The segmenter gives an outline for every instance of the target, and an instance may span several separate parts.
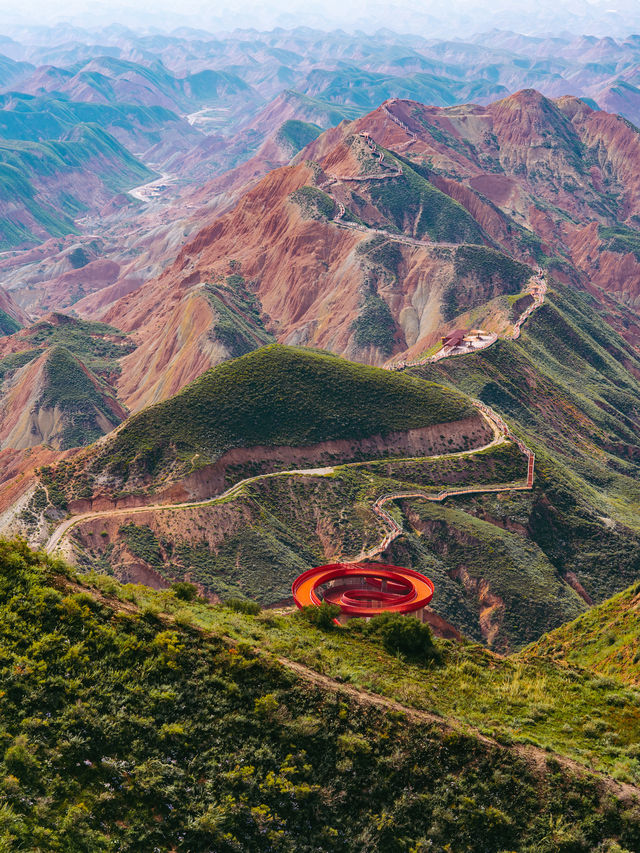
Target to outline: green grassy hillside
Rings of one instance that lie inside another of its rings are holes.
[[[640,583],[636,583],[628,589],[590,610],[578,619],[551,632],[523,651],[523,657],[543,657],[590,669],[603,675],[612,676],[631,684],[640,685]]]
[[[564,677],[565,700],[572,699],[574,714],[588,708],[605,722],[622,709],[607,705],[608,690],[576,683],[550,664],[541,670],[492,661],[478,649],[438,647],[442,662],[435,670],[425,662],[406,663],[386,653],[376,640],[348,631],[325,634],[297,619],[244,615],[187,601],[191,591],[179,588],[138,606],[66,585],[65,568],[28,551],[23,544],[0,543],[0,614],[2,698],[0,712],[2,813],[0,841],[5,850],[118,851],[188,850],[192,853],[255,851],[310,853],[417,850],[546,853],[554,851],[633,850],[640,844],[640,815],[608,778],[574,774],[561,756],[537,752],[539,762],[441,719],[415,716],[410,704],[439,702],[440,693],[484,693],[498,672],[506,697],[520,695],[521,726],[542,681],[553,686],[552,702]],[[352,666],[354,683],[366,678],[373,692],[404,692],[405,707],[376,705],[332,680],[315,683],[272,657],[289,650],[332,674],[340,659],[342,685]],[[137,592],[110,583],[110,593],[136,599]],[[537,720],[553,717],[538,699]],[[586,742],[596,755],[600,735]],[[433,688],[451,678],[449,691]]]
[[[106,324],[90,322],[59,313],[54,313],[48,318],[33,324],[24,330],[13,342],[20,342],[20,349],[8,356],[0,360],[0,378],[15,366],[21,366],[44,352],[48,347],[60,345],[76,356],[97,375],[109,380],[115,379],[119,373],[118,360],[132,352],[135,346],[126,335],[113,327]]]
[[[512,295],[521,292],[534,271],[528,265],[518,262],[498,251],[482,246],[466,245],[456,249],[454,265],[454,279],[445,291],[443,298],[443,316],[446,321],[451,321],[457,315],[480,305],[496,296],[504,294]]]
[[[62,422],[58,427],[56,434],[49,437],[49,443],[62,450],[87,444],[95,440],[117,426],[122,421],[123,409],[116,403],[111,387],[102,382],[65,347],[58,345],[50,348],[46,357],[44,384],[37,399],[37,406],[42,409],[54,409],[62,415]]]
[[[116,476],[126,479],[130,465],[143,466],[151,474],[176,459],[191,459],[198,453],[200,465],[213,461],[229,448],[262,445],[307,445],[328,440],[348,438],[354,439],[459,420],[470,415],[473,409],[463,396],[415,378],[349,362],[329,354],[277,345],[271,345],[209,370],[177,395],[134,416],[104,448],[100,448],[89,469],[94,472],[104,468]]]
[[[431,184],[428,179],[428,172],[420,167],[385,150],[385,163],[401,165],[403,175],[386,181],[373,182],[368,191],[376,207],[388,218],[390,223],[402,231],[419,216],[413,235],[419,239],[428,238],[434,241],[483,244],[484,238],[481,228],[464,207]]]
[[[86,123],[72,125],[63,129],[59,138],[55,135],[48,140],[36,133],[36,139],[0,139],[0,200],[10,201],[15,206],[11,217],[0,217],[0,250],[29,244],[48,236],[62,236],[76,231],[72,220],[82,211],[86,211],[94,189],[95,177],[88,183],[89,195],[83,194],[81,181],[77,181],[71,191],[64,177],[75,176],[88,169],[92,176],[98,176],[106,191],[115,194],[151,179],[155,175],[111,135],[96,124]]]
[[[20,324],[6,312],[0,309],[0,336],[12,334],[20,329]]]
[[[35,96],[18,93],[0,95],[0,137],[4,139],[38,141],[62,138],[70,129],[79,124],[96,124],[112,133],[125,132],[146,140],[151,144],[160,131],[170,129],[171,124],[178,123],[179,119],[175,113],[163,107],[116,103],[88,103],[49,96]]]
[[[640,383],[635,377],[640,369],[640,361],[629,345],[598,317],[589,297],[555,284],[544,305],[527,322],[520,341],[501,341],[483,353],[420,368],[417,374],[481,398],[506,417],[537,453],[535,491],[519,495],[507,507],[494,496],[456,501],[465,512],[505,525],[515,521],[540,546],[563,577],[576,577],[591,598],[599,602],[635,582],[640,572],[639,480],[640,472]]]
[[[21,347],[0,359],[0,393],[7,391],[20,379],[16,372],[47,352],[43,387],[39,389],[36,405],[41,408],[56,410],[64,416],[55,435],[48,436],[49,443],[61,449],[86,445],[103,435],[109,423],[112,428],[120,423],[125,413],[117,402],[114,384],[120,372],[119,359],[133,351],[134,346],[123,333],[108,325],[80,320],[61,314],[52,314],[48,319],[40,321],[26,328],[13,338],[13,346]]]
[[[11,203],[23,209],[26,213],[27,221],[31,220],[33,227],[40,228],[51,236],[61,236],[75,232],[73,221],[66,210],[56,209],[36,199],[36,190],[29,178],[29,169],[23,170],[19,155],[10,144],[0,142],[0,202]],[[17,221],[15,216],[6,217],[0,216],[0,250],[5,250],[16,246],[35,242],[35,237],[27,224]],[[2,162],[3,157],[8,157],[12,162]]]
[[[282,124],[278,132],[276,140],[290,147],[292,154],[295,154],[319,136],[323,129],[316,124],[297,120],[288,120]]]

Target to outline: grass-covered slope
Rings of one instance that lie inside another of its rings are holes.
[[[300,151],[320,135],[323,129],[316,124],[295,119],[291,119],[284,122],[277,133],[276,141],[287,146],[291,151],[292,155]]]
[[[124,472],[133,461],[145,457],[157,461],[166,455],[184,458],[199,454],[201,465],[213,461],[232,447],[308,445],[333,439],[356,439],[460,420],[474,411],[464,396],[418,379],[349,362],[329,354],[277,345],[270,345],[209,370],[177,395],[132,417],[107,446],[100,449],[92,467],[109,466],[110,470]]]
[[[0,309],[0,336],[12,334],[20,329],[20,325],[15,319],[2,309]]]
[[[430,239],[437,242],[468,243],[484,243],[484,235],[479,225],[463,206],[435,187],[428,179],[426,171],[404,159],[396,156],[391,152],[385,151],[385,161],[402,168],[403,175],[385,181],[373,182],[369,188],[371,199],[380,212],[397,228],[411,233],[411,226],[416,223],[412,235],[420,239]]]
[[[76,356],[96,374],[106,379],[114,380],[120,372],[118,361],[133,350],[135,346],[126,334],[106,324],[90,322],[59,313],[55,313],[25,328],[20,335],[12,339],[12,354],[0,358],[0,379],[12,369],[12,365],[21,366],[40,355],[49,347],[59,345],[64,347]]]
[[[15,164],[16,157],[12,156],[13,162],[0,162],[0,249],[5,250],[19,245],[35,243],[37,234],[52,236],[62,236],[69,233],[75,233],[72,215],[75,211],[57,209],[38,200],[35,185],[30,179],[28,170],[22,168],[22,164]],[[0,160],[7,151],[7,144],[0,141]],[[13,208],[9,216],[9,203]],[[20,210],[20,217],[16,216],[16,210]],[[9,148],[12,155],[15,153]]]
[[[118,138],[133,138],[141,145],[150,145],[158,141],[162,133],[169,133],[174,125],[178,125],[179,117],[166,107],[137,105],[116,100],[111,103],[92,103],[45,95],[36,96],[13,92],[0,96],[0,137],[5,139],[39,141],[45,139],[62,138],[73,126],[89,123],[96,124]]]
[[[48,351],[44,371],[44,384],[35,404],[39,410],[51,410],[56,421],[52,431],[47,437],[49,444],[62,450],[90,443],[117,426],[123,419],[124,411],[114,398],[108,385],[100,380],[65,347],[58,345]]]
[[[567,624],[544,636],[537,642],[523,651],[523,656],[543,657],[590,669],[603,675],[609,675],[631,684],[640,685],[640,583],[636,583],[621,593],[593,608],[573,622]]]
[[[522,291],[533,271],[530,267],[511,258],[499,251],[482,246],[466,245],[456,249],[454,265],[454,277],[443,296],[443,316],[446,321],[451,321],[457,315],[480,305],[496,296],[504,294],[514,295]]]
[[[204,289],[206,297],[216,316],[213,331],[217,340],[224,346],[231,358],[243,355],[261,346],[275,341],[274,336],[266,330],[259,300],[247,287],[244,277],[237,272],[207,284]]]
[[[116,516],[80,524],[73,530],[78,564],[116,574],[121,579],[129,579],[128,565],[133,557],[137,565],[146,565],[168,583],[188,577],[224,600],[232,596],[248,596],[268,606],[290,597],[292,581],[303,571],[326,561],[332,553],[349,557],[376,544],[384,533],[370,507],[376,496],[385,492],[426,490],[436,492],[448,485],[475,485],[522,480],[526,468],[520,452],[512,444],[502,444],[474,454],[455,456],[447,460],[391,459],[338,466],[331,476],[268,477],[245,485],[233,498],[207,502],[197,507],[166,509],[139,518],[125,510]],[[447,620],[456,617],[455,607],[449,606],[443,582],[438,574],[436,610]],[[482,636],[471,606],[468,621],[458,624],[466,633]],[[512,565],[526,581],[530,554],[524,552]],[[51,495],[55,486],[49,474],[44,475]],[[456,585],[447,577],[450,586]]]
[[[420,369],[419,374],[480,398],[500,412],[537,452],[534,493],[520,495],[507,507],[493,496],[457,501],[470,513],[506,525],[518,525],[547,555],[559,572],[573,583],[575,576],[589,597],[599,602],[626,587],[640,576],[640,541],[638,519],[640,503],[640,381],[640,362],[630,346],[597,316],[589,298],[556,284],[543,305],[529,318],[519,341],[500,341],[484,353],[448,360]]]
[[[84,321],[61,314],[52,314],[46,319],[25,328],[5,343],[10,352],[0,358],[0,399],[6,395],[10,403],[3,411],[4,418],[19,414],[15,409],[29,399],[28,410],[20,415],[19,423],[6,440],[6,445],[23,447],[45,442],[58,449],[87,445],[122,422],[127,413],[118,402],[114,384],[120,372],[119,360],[133,350],[134,346],[123,333],[108,325]],[[34,376],[28,365],[43,359],[43,373],[37,387],[28,387]]]
[[[561,760],[528,763],[518,752],[390,706],[372,704],[330,680],[314,682],[259,651],[274,648],[264,632],[288,642],[282,619],[245,616],[184,602],[187,590],[177,589],[143,609],[65,586],[60,563],[52,565],[19,544],[0,543],[0,670],[3,689],[0,713],[2,815],[0,841],[5,850],[144,852],[158,850],[228,853],[278,851],[285,853],[354,853],[362,851],[458,850],[477,853],[634,850],[640,842],[639,810],[609,781],[574,774]],[[371,679],[379,665],[395,675],[402,664],[374,642],[343,632],[335,640],[297,620],[287,620],[297,639],[296,648],[321,655],[349,650],[372,664]],[[478,655],[463,661],[467,684],[492,664]],[[403,665],[411,685],[430,671],[418,662]],[[188,625],[204,619],[209,623],[204,633]]]
[[[96,124],[84,123],[70,126],[58,137],[52,129],[53,136],[37,135],[35,139],[0,139],[0,249],[30,244],[47,237],[74,233],[74,219],[80,212],[88,210],[98,197],[104,203],[110,196],[151,179],[155,175],[111,135]]]

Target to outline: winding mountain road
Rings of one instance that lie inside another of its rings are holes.
[[[468,451],[429,457],[424,459],[447,458],[481,452],[504,440],[514,441],[527,461],[527,476],[525,481],[477,487],[465,487],[432,493],[424,492],[401,492],[382,495],[373,503],[372,510],[388,529],[381,541],[374,547],[345,562],[356,562],[377,556],[405,531],[383,506],[399,499],[414,498],[440,502],[451,496],[459,495],[532,489],[536,456],[524,443],[513,434],[504,420],[491,408],[479,400],[471,400],[491,425],[494,435],[492,441],[481,447]],[[84,513],[65,520],[53,531],[45,545],[46,553],[54,553],[74,527],[85,521],[121,515],[129,516],[141,513],[165,510],[177,510],[211,505],[234,496],[246,485],[268,478],[294,476],[328,476],[334,473],[335,467],[296,469],[259,475],[241,480],[221,494],[203,500],[173,504],[154,504],[122,509],[115,509]],[[374,229],[343,221],[346,211],[343,203],[328,193],[338,208],[333,221],[335,225],[386,236],[397,242],[419,246],[443,246],[457,248],[458,244],[436,244],[411,237],[392,235],[381,229]],[[528,292],[534,299],[514,324],[513,331],[505,337],[516,339],[520,336],[521,327],[534,310],[544,303],[547,286],[542,270],[538,268],[535,276],[530,280]],[[328,175],[329,181],[322,185],[324,189],[339,181],[364,180],[378,180],[398,177],[404,173],[400,167],[385,174],[341,178],[334,175]],[[409,362],[401,362],[388,366],[387,370],[400,370],[418,366],[456,354],[440,353],[433,357]],[[374,155],[379,157],[380,166],[384,168],[384,154],[367,132],[363,136]],[[394,122],[404,129],[407,134],[415,138],[415,134],[385,106],[385,111]],[[476,348],[473,353],[492,344],[499,338],[494,334],[485,346]]]
[[[59,550],[64,540],[74,527],[84,522],[117,516],[129,516],[147,512],[166,510],[182,510],[195,507],[211,506],[238,494],[244,486],[270,478],[296,476],[328,476],[334,473],[336,467],[355,467],[368,462],[358,462],[337,466],[288,470],[258,475],[241,480],[219,495],[197,501],[172,504],[153,504],[127,508],[93,511],[70,517],[59,524],[50,536],[44,547],[45,552],[52,554]],[[386,502],[405,497],[419,497],[429,500],[441,501],[454,494],[531,488],[533,477],[533,467],[530,460],[528,483],[510,484],[488,487],[468,487],[432,495],[421,492],[384,495],[376,500],[372,507],[373,512],[390,528],[378,545],[355,558],[342,562],[356,562],[366,557],[375,556],[383,551],[404,531],[383,507]],[[503,419],[481,401],[471,400],[492,427],[493,439],[480,447],[448,454],[439,454],[423,458],[427,460],[447,459],[477,454],[508,440],[515,441],[528,458],[532,459],[533,455],[520,440],[513,436]]]

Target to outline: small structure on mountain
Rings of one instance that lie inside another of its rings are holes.
[[[324,601],[338,605],[342,611],[337,621],[343,623],[354,617],[370,618],[383,612],[394,612],[412,616],[424,622],[426,618],[425,609],[434,594],[434,585],[429,578],[413,570],[388,564],[359,562],[361,563],[336,563],[316,567],[306,571],[295,580],[292,586],[294,601],[299,608],[307,606],[318,606]]]
[[[466,330],[462,329],[457,329],[453,331],[446,334],[448,335],[443,336],[442,341],[444,347],[455,347],[461,345],[466,335],[468,334]]]
[[[491,337],[488,333],[481,329],[473,329],[469,330],[457,329],[442,337],[443,348],[450,350],[453,349],[461,348],[467,351],[472,351],[486,344],[487,340]]]

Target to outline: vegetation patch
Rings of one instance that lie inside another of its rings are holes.
[[[45,377],[44,387],[36,402],[41,408],[57,409],[64,413],[64,420],[60,435],[55,436],[61,450],[89,443],[105,433],[99,422],[100,415],[114,427],[120,422],[120,418],[108,404],[107,398],[111,396],[109,388],[93,375],[64,347],[55,346],[49,352],[44,369]]]
[[[604,226],[599,226],[598,231],[598,235],[603,244],[602,249],[620,254],[632,253],[636,260],[640,262],[640,232],[623,225],[618,225],[610,227]]]
[[[328,354],[302,349],[271,345],[211,369],[171,399],[151,407],[130,418],[122,430],[93,454],[87,469],[90,474],[105,468],[124,482],[134,461],[139,470],[155,473],[159,466],[199,456],[199,465],[211,462],[231,447],[307,445],[333,439],[358,438],[459,420],[475,411],[463,396],[418,379],[356,364]]]
[[[383,181],[372,182],[369,191],[372,201],[395,227],[421,239],[426,235],[435,242],[470,243],[483,241],[482,232],[473,218],[464,207],[436,188],[428,180],[429,172],[418,165],[385,150],[385,162],[396,163],[402,167],[403,175]]]
[[[315,187],[305,186],[293,192],[290,196],[291,200],[298,204],[304,217],[308,219],[323,220],[327,221],[333,218],[335,210],[335,204],[332,198],[321,190]]]
[[[396,325],[390,310],[385,300],[376,293],[367,293],[362,303],[359,314],[352,324],[351,328],[354,333],[354,342],[358,348],[363,349],[372,346],[378,348],[383,354],[388,355],[392,352],[395,341]]]
[[[10,363],[7,359],[16,358],[16,366],[21,366],[42,353],[45,349],[58,345],[62,346],[78,358],[95,374],[109,381],[115,380],[120,372],[118,361],[135,350],[135,345],[126,334],[107,324],[90,322],[56,312],[51,320],[42,320],[28,327],[20,336],[20,342],[24,345],[25,349],[0,361],[0,372],[11,369]],[[31,358],[27,359],[27,353],[31,353]]]
[[[315,124],[293,119],[284,122],[280,128],[277,135],[278,141],[282,141],[290,147],[292,154],[299,152],[322,133],[322,128]]]
[[[465,245],[456,249],[454,265],[454,278],[443,294],[443,317],[448,323],[457,315],[480,305],[499,295],[519,293],[533,273],[530,267],[512,259],[500,252],[483,246]],[[470,287],[470,280],[476,284]]]
[[[566,661],[572,665],[588,668],[603,675],[612,677],[640,687],[640,582],[592,609],[574,621],[559,628],[545,636],[522,652],[523,657],[546,657],[553,660]]]
[[[163,556],[160,548],[160,544],[153,532],[148,526],[140,526],[131,522],[120,527],[119,532],[126,544],[129,551],[135,556],[143,560],[151,566],[159,570],[163,565]]]
[[[10,335],[19,330],[21,326],[17,321],[6,312],[0,309],[0,336]]]
[[[213,331],[214,337],[223,344],[233,358],[238,357],[275,340],[273,335],[266,331],[260,301],[248,288],[244,277],[237,272],[226,277],[225,281],[220,281],[206,284],[204,288],[207,298],[216,315]]]
[[[610,841],[634,850],[640,841],[637,809],[608,792],[603,784],[590,776],[574,776],[559,761],[537,770],[512,751],[479,740],[472,734],[408,719],[402,713],[361,703],[333,688],[315,686],[261,654],[278,634],[288,644],[287,620],[248,615],[181,600],[170,590],[151,596],[142,609],[106,604],[104,593],[137,599],[139,588],[118,586],[111,578],[103,578],[102,601],[83,589],[69,590],[54,575],[66,569],[28,551],[23,544],[0,545],[0,627],[3,653],[0,664],[4,694],[0,709],[4,819],[0,834],[7,849],[146,851],[183,848],[195,853],[280,850],[284,853],[354,853],[367,847],[392,852],[430,847],[475,850],[479,836],[487,853],[510,849],[552,852],[570,838],[571,849],[587,851]],[[374,645],[345,631],[329,636],[288,619],[297,634],[298,653],[318,654],[332,671],[334,658],[348,649],[375,662]],[[461,649],[467,684],[497,675],[487,660]],[[438,673],[402,662],[407,687],[431,681]],[[380,666],[395,677],[401,663],[378,648]],[[222,639],[232,629],[238,640],[229,644]],[[452,674],[460,667],[451,654]],[[209,622],[204,633],[193,626]],[[341,667],[354,665],[348,654]]]

